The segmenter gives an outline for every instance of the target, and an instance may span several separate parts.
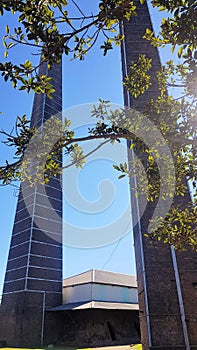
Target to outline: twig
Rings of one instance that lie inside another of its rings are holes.
[[[76,160],[65,166],[61,168],[63,170],[68,168],[82,160],[86,158],[94,153],[103,146],[107,143],[111,142],[109,141],[111,140],[107,140],[103,142],[99,145],[93,149],[93,150],[86,154],[82,157],[77,160]]]
[[[81,14],[82,14],[83,17],[87,17],[86,16],[78,5],[74,0],[72,0],[73,3]]]

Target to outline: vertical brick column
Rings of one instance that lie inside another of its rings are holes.
[[[59,305],[62,301],[62,190],[61,177],[58,176],[51,179],[47,185],[43,185],[39,184],[33,187],[27,182],[22,183],[19,194],[9,253],[5,277],[2,302],[1,307],[1,320],[4,320],[0,330],[0,338],[6,340],[9,346],[39,346],[44,341],[47,330],[45,310],[47,308]],[[62,63],[53,66],[49,73],[52,79],[52,83],[55,89],[52,100],[43,94],[35,95],[34,100],[31,121],[31,125],[37,128],[42,128],[46,120],[53,115],[61,119],[62,103]],[[47,64],[45,63],[40,66],[39,74],[48,74]],[[55,329],[53,324],[53,334],[55,339]],[[51,325],[54,323],[50,321]]]
[[[155,209],[155,203],[148,203],[143,214],[140,216],[141,208],[141,201],[135,197],[135,193],[131,193],[132,216],[140,218],[134,229],[134,238],[136,259],[139,305],[139,312],[141,332],[141,338],[143,345],[143,349],[161,349],[165,350],[180,349],[184,349],[188,350],[197,348],[197,285],[196,281],[197,277],[196,269],[197,263],[197,254],[191,251],[175,253],[175,262],[173,260],[170,247],[159,242],[150,245],[149,240],[143,236],[147,231],[148,223]],[[127,73],[131,62],[137,59],[140,54],[145,54],[148,58],[152,58],[152,67],[150,72],[152,77],[152,85],[149,90],[139,97],[135,99],[124,90],[124,97],[125,105],[137,110],[143,113],[146,104],[150,98],[156,98],[158,94],[156,75],[157,70],[160,68],[160,62],[158,50],[142,38],[147,27],[152,30],[152,25],[148,8],[147,3],[140,5],[139,1],[135,1],[137,8],[137,17],[132,17],[130,21],[124,23],[123,30],[125,38],[121,48],[122,60],[123,80]],[[184,206],[188,204],[190,200],[189,191],[184,198],[175,198],[176,203],[178,201]],[[175,263],[177,262],[178,268],[175,272]],[[181,300],[182,296],[183,307],[180,306]],[[131,156],[129,152],[129,161]]]

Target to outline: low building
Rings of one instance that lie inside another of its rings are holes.
[[[140,339],[139,328],[138,302],[137,291],[136,277],[134,276],[104,271],[96,270],[91,270],[69,278],[66,278],[63,282],[63,304],[47,311],[47,313],[56,313],[61,314],[63,329],[60,339],[57,339],[57,343],[62,345],[83,346],[125,345],[125,344],[138,343]]]

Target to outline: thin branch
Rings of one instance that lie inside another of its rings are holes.
[[[84,19],[84,15],[83,17],[70,17],[70,20],[83,20]],[[92,14],[91,16],[85,16],[86,21],[88,19],[93,19],[97,16]]]
[[[43,48],[44,47],[44,48],[47,46],[43,46],[41,47],[41,46],[37,44],[29,43],[29,42],[25,40],[26,41],[21,41],[13,37],[9,39],[12,40],[18,44],[26,45],[29,46],[38,48]]]
[[[66,21],[67,24],[75,31],[76,31],[76,28],[73,26],[72,25],[68,19],[65,15],[64,12],[63,12],[61,7],[57,1],[55,1],[56,4],[59,10],[63,16],[63,17]]]
[[[99,149],[106,144],[110,142],[110,140],[107,140],[103,142],[93,149],[93,150],[86,154],[82,157],[76,160],[65,166],[61,168],[63,170],[68,168],[82,160],[86,158],[94,153]]]
[[[186,87],[186,85],[184,84],[179,84],[171,83],[167,82],[167,86],[170,87],[176,87],[181,88],[182,87]]]
[[[66,147],[71,144],[75,142],[75,143],[88,141],[98,139],[108,139],[115,140],[120,138],[131,139],[135,138],[135,136],[134,134],[129,132],[125,133],[121,132],[123,133],[112,134],[108,134],[94,135],[90,135],[73,139],[68,140],[62,147]]]
[[[10,184],[0,184],[0,187],[4,187],[8,185],[9,185],[17,189],[18,191],[20,188],[21,187],[12,183],[8,183]],[[12,181],[14,181],[13,179]],[[16,181],[18,181],[17,179]]]
[[[190,95],[189,94],[188,92],[187,94],[185,94],[177,98],[174,98],[175,101],[181,100],[182,99]]]
[[[94,39],[91,45],[86,51],[87,52],[94,46],[97,41],[100,31],[100,29],[98,29],[91,38],[91,39],[95,38]]]
[[[12,136],[13,130],[12,128],[12,131],[9,133],[8,133],[2,129],[1,131],[0,129],[0,134],[4,135],[8,137],[14,137]]]
[[[72,0],[73,3],[76,7],[83,17],[87,17],[86,16],[78,5],[74,0]]]

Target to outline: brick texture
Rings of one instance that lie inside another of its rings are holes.
[[[155,203],[148,203],[140,220],[134,228],[134,236],[138,284],[139,304],[139,312],[141,332],[141,337],[144,350],[157,349],[169,350],[176,349],[186,349],[186,344],[184,339],[177,291],[177,287],[170,248],[159,242],[150,245],[149,240],[143,236],[147,231],[148,223],[155,209]],[[124,27],[125,43],[122,47],[122,61],[123,79],[131,62],[135,60],[141,53],[152,59],[153,64],[151,69],[152,83],[151,89],[135,100],[131,95],[128,102],[128,96],[126,90],[124,93],[125,105],[129,105],[134,109],[143,112],[150,98],[156,98],[158,94],[158,89],[156,81],[156,73],[160,66],[160,59],[157,49],[152,46],[142,38],[147,27],[152,30],[152,25],[148,9],[147,4],[140,5],[139,1],[135,1],[137,8],[138,16],[131,18],[130,22],[125,22]],[[186,326],[191,349],[197,348],[197,276],[197,253],[189,251],[176,253],[177,260],[186,321]],[[189,193],[184,197],[173,198],[175,202],[179,202],[183,206],[187,206],[190,201]],[[131,193],[132,214],[135,219],[137,215],[135,194]],[[142,209],[143,198],[138,198],[140,212]],[[142,262],[144,259],[144,267]]]
[[[44,309],[62,304],[62,188],[61,179],[58,175],[57,178],[52,178],[46,186],[40,185],[32,187],[26,182],[21,185],[16,212],[5,278],[2,301],[0,309],[0,319],[4,321],[0,328],[0,340],[5,340],[9,346],[40,346],[43,338],[42,331],[43,323],[45,332],[48,328],[48,340],[45,336],[46,343],[59,338],[58,332],[60,327],[58,319],[59,315],[53,314],[53,318],[49,317],[45,321],[45,314]],[[52,83],[55,88],[54,98],[50,99],[43,95],[35,95],[34,99],[31,122],[31,126],[40,127],[52,115],[58,114],[58,118],[61,118],[62,104],[62,69],[61,64],[54,65],[49,74],[52,78]],[[42,64],[39,73],[44,74],[48,73],[46,64]]]

